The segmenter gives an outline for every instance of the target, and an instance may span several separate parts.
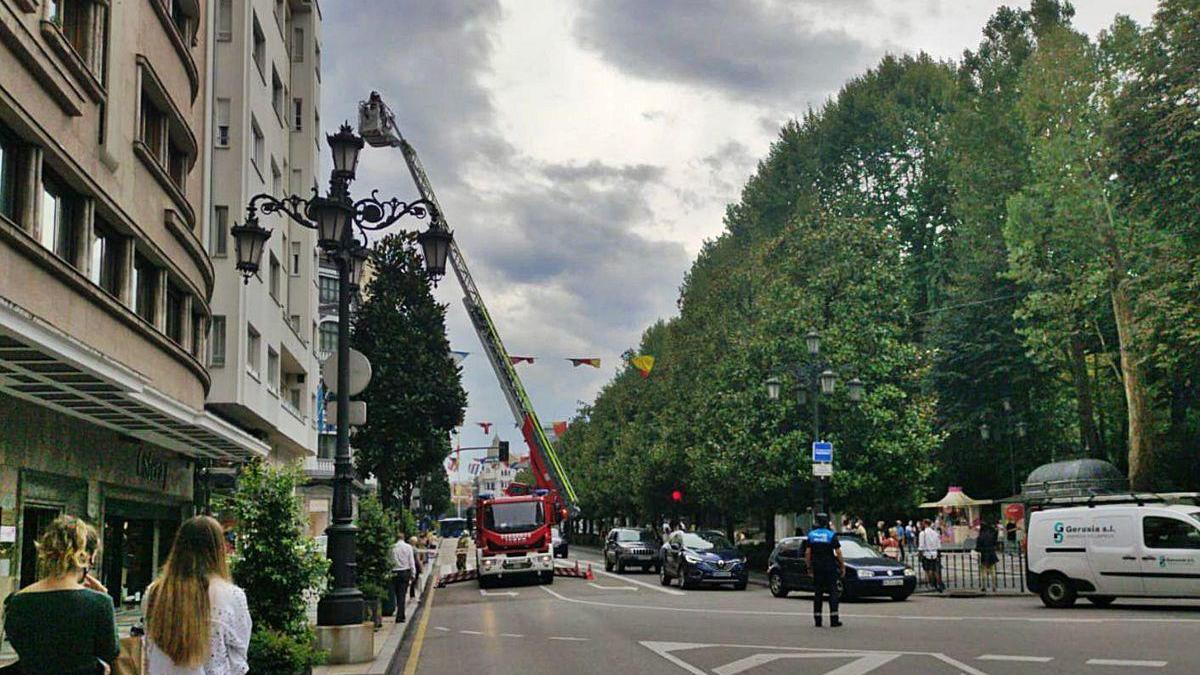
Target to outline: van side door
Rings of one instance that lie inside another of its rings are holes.
[[[1200,597],[1200,528],[1184,517],[1164,514],[1142,516],[1142,542],[1141,563],[1146,593],[1153,596],[1172,597]]]
[[[1086,545],[1088,562],[1094,574],[1096,593],[1106,595],[1140,595],[1144,593],[1144,583],[1141,575],[1140,546],[1134,515],[1110,514],[1098,512],[1090,517],[1063,522],[1061,530],[1057,521],[1053,524],[1052,537],[1063,534],[1063,542],[1047,545],[1047,554],[1059,547],[1064,557],[1074,557],[1073,549],[1081,544]]]

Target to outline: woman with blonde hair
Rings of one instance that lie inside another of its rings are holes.
[[[41,579],[5,599],[4,626],[6,636],[18,655],[17,672],[29,675],[37,674],[88,675],[108,673],[119,652],[113,600],[107,595],[107,589],[90,574],[99,544],[98,532],[90,524],[73,516],[66,515],[55,518],[36,543],[39,567],[43,574]]]
[[[178,530],[171,551],[160,575],[147,590],[144,609],[146,624],[146,650],[148,658],[148,675],[244,675],[249,669],[246,657],[252,628],[244,591],[232,583],[225,554],[223,530],[219,522],[208,516],[196,516],[183,523]]]

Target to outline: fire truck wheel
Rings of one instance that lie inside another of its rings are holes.
[[[540,582],[543,584],[553,584],[554,580],[554,575],[553,571],[548,571],[540,573]]]

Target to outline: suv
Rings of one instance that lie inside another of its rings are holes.
[[[678,578],[682,587],[687,588],[708,584],[732,584],[736,590],[746,590],[749,572],[746,559],[729,541],[722,532],[710,531],[690,532],[676,531],[669,535],[661,553],[660,582],[664,586],[670,585],[673,579]]]
[[[634,566],[639,567],[644,571],[657,570],[660,562],[657,555],[658,541],[651,531],[632,528],[613,528],[606,536],[603,552],[605,570],[610,572],[615,569],[618,573],[624,573],[627,567]]]
[[[902,563],[886,557],[855,535],[839,534],[847,575],[838,581],[839,594],[844,598],[875,596],[886,596],[898,601],[906,600],[915,590],[917,580],[915,572]],[[775,597],[786,597],[791,590],[813,591],[813,579],[805,560],[806,537],[792,537],[781,540],[770,555],[768,567],[768,579],[770,590]]]

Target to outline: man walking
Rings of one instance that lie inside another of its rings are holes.
[[[413,547],[405,540],[404,533],[402,530],[391,550],[392,574],[392,585],[396,600],[396,623],[406,622],[405,610],[407,590],[416,566]]]
[[[923,528],[920,533],[918,545],[922,561],[922,566],[927,576],[929,583],[940,593],[946,591],[941,577],[940,554],[940,533],[934,528],[929,520],[925,519],[923,523]]]
[[[839,616],[839,605],[838,580],[845,575],[845,565],[838,537],[829,527],[830,523],[828,514],[820,513],[815,516],[816,527],[808,533],[805,551],[805,560],[814,577],[814,603],[813,608],[815,627],[821,627],[823,602],[825,596],[829,597],[830,621],[831,628],[842,626]]]

